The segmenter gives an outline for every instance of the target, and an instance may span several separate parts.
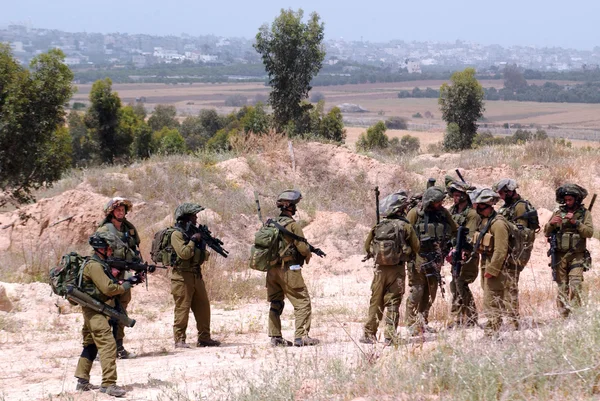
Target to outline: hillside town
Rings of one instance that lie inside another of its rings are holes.
[[[75,33],[34,27],[29,23],[16,23],[0,27],[0,42],[9,43],[15,58],[25,65],[35,56],[52,48],[60,48],[66,55],[65,63],[74,68],[87,68],[93,66],[121,66],[125,68],[142,68],[158,64],[183,63],[208,65],[261,64],[259,56],[252,46],[255,40],[247,38],[228,38],[211,35],[195,36],[184,34],[177,36],[156,36],[144,34],[112,33],[108,34],[79,32]],[[551,71],[583,71],[600,69],[600,47],[596,46],[591,50],[581,50],[552,47],[484,45],[468,41],[442,42],[409,42],[401,40],[394,40],[384,43],[361,41],[349,41],[338,38],[325,40],[326,53],[325,64],[333,65],[341,61],[384,67],[393,70],[405,69],[410,73],[419,73],[423,71],[469,65],[478,68],[500,68],[508,64],[517,64],[522,68]]]

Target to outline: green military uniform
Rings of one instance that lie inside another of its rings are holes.
[[[405,286],[405,261],[401,261],[398,265],[375,265],[374,277],[371,286],[371,295],[367,321],[364,326],[364,338],[369,339],[375,337],[380,322],[383,316],[383,310],[386,309],[386,327],[384,335],[386,340],[391,340],[395,338],[399,319],[399,309],[404,292]],[[408,245],[405,250],[407,259],[411,255],[417,255],[420,247],[418,238],[413,228],[404,217],[393,215],[386,218],[398,221],[397,225],[403,229],[400,233],[403,239],[402,243]],[[369,233],[365,242],[365,252],[369,255],[373,255],[373,241],[375,233],[375,226]],[[405,224],[399,224],[400,219],[407,223]],[[396,246],[403,246],[400,243]]]
[[[453,276],[450,287],[453,298],[452,300],[451,313],[454,322],[457,324],[476,325],[478,317],[473,295],[468,285],[476,280],[479,269],[479,255],[475,252],[466,252],[466,259],[462,266],[458,277]],[[449,211],[457,225],[466,227],[469,231],[468,235],[472,238],[473,234],[477,231],[481,218],[469,203],[462,211],[458,212],[458,205],[453,205]]]
[[[481,255],[481,282],[484,293],[484,311],[488,321],[485,327],[485,333],[490,336],[498,332],[502,323],[502,317],[505,306],[505,292],[508,280],[505,265],[509,250],[509,228],[505,219],[497,214],[495,211],[487,218],[483,217],[474,238],[475,244],[475,251]],[[485,273],[489,273],[492,277],[486,278]]]
[[[84,349],[78,362],[75,374],[76,377],[85,381],[89,381],[92,364],[97,354],[100,353],[100,362],[102,370],[102,387],[107,388],[117,382],[116,358],[117,354],[117,348],[107,316],[86,307],[82,307],[84,323],[82,331]],[[122,285],[118,284],[116,280],[110,273],[110,269],[106,263],[95,254],[84,266],[82,284],[82,290],[97,299],[114,307],[114,297],[129,291],[131,285],[128,281]]]
[[[586,239],[592,237],[594,232],[591,213],[581,204],[574,212],[575,225],[564,218],[567,213],[566,207],[562,206],[553,213],[552,217],[560,215],[563,219],[560,224],[551,224],[550,220],[544,227],[544,233],[548,238],[556,231],[558,248],[556,255],[558,263],[556,267],[556,281],[558,286],[557,305],[559,311],[563,317],[567,317],[573,308],[581,305],[581,293],[583,278],[583,272],[589,268],[590,262],[586,247]]]
[[[412,258],[407,265],[410,293],[407,299],[405,320],[408,327],[412,330],[419,327],[427,329],[429,311],[436,297],[438,282],[434,276],[426,273],[425,264],[428,264],[427,269],[435,269],[440,273],[444,260],[444,256],[449,250],[447,245],[456,234],[458,227],[448,210],[444,208],[433,211],[428,210],[428,206],[432,203],[432,199],[428,199],[433,195],[443,200],[444,190],[438,187],[431,187],[426,190],[423,196],[423,204],[410,210],[407,215],[407,219],[414,228],[420,241],[420,253]]]
[[[506,292],[505,296],[506,314],[509,321],[515,328],[519,328],[520,311],[518,292],[518,288],[520,273],[526,265],[517,266],[510,257],[506,263]],[[523,226],[524,228],[529,229],[529,220],[523,218],[517,219],[517,217],[524,215],[527,211],[527,201],[523,200],[520,195],[516,195],[514,199],[511,199],[510,203],[505,202],[503,206],[499,209],[498,213],[504,217],[509,221]],[[528,242],[532,248],[535,237],[535,232],[531,231],[531,241]]]
[[[175,343],[185,343],[190,308],[195,316],[199,343],[211,340],[210,327],[211,313],[209,300],[201,272],[201,265],[207,260],[209,255],[207,251],[199,248],[190,238],[190,233],[184,232],[183,228],[177,226],[170,238],[171,245],[177,256],[177,260],[173,268],[171,279],[171,293],[175,302],[173,331]]]
[[[125,219],[121,224],[121,230],[117,229],[110,221],[111,216],[108,215],[96,232],[109,232],[113,234],[123,242],[127,246],[114,250],[113,257],[129,261],[139,261],[141,260],[138,248],[140,243],[140,237],[134,225]],[[132,298],[131,291],[127,291],[117,298],[120,309],[126,314],[127,308]],[[121,346],[125,335],[123,324],[118,324],[115,334],[115,337]],[[129,272],[123,271],[116,277],[119,279],[127,278]]]
[[[311,324],[311,301],[300,269],[296,270],[290,270],[290,266],[298,265],[302,266],[310,260],[311,252],[307,244],[301,241],[295,240],[288,236],[284,235],[287,250],[283,253],[282,264],[268,269],[266,277],[267,299],[270,303],[268,333],[269,337],[282,337],[280,317],[284,308],[284,300],[286,296],[294,307],[295,321],[295,338],[300,339],[308,336]],[[282,213],[275,221],[297,236],[304,237],[302,229],[294,219]]]

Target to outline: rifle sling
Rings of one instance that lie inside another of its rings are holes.
[[[480,244],[483,237],[489,230],[489,229],[495,218],[497,214],[495,210],[489,217],[487,222],[483,229],[480,233],[474,247],[475,250],[479,249]]]
[[[289,236],[293,239],[308,244],[306,245],[310,245],[306,239],[300,236],[299,236],[288,230],[284,227],[275,221],[276,220],[269,219],[266,224],[271,223],[282,233]]]

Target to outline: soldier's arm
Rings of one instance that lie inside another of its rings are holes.
[[[304,257],[307,264],[311,257],[311,253],[310,249],[306,243],[298,240],[294,240],[294,245],[300,254]],[[287,229],[298,236],[305,238],[302,229],[297,222],[294,221],[285,227]]]
[[[451,231],[451,236],[454,237],[456,236],[458,229],[458,224],[453,220],[452,216],[448,210],[444,208],[443,210],[446,220],[450,227]]]
[[[405,225],[405,228],[407,236],[407,242],[409,245],[413,253],[413,255],[417,255],[419,253],[420,249],[420,242],[418,237],[413,227],[409,225]]]
[[[368,255],[370,255],[372,254],[371,249],[371,243],[373,239],[374,235],[374,228],[370,230],[366,238],[364,246],[365,253]]]
[[[516,217],[520,216],[527,212],[526,206],[526,202],[518,202],[516,206],[515,207],[515,217]],[[529,223],[528,219],[521,218],[523,219],[517,219],[515,223],[523,225],[523,227],[529,228]]]
[[[495,277],[499,274],[502,269],[508,253],[509,247],[508,248],[509,237],[508,226],[502,221],[496,220],[489,229],[494,238],[494,250],[490,262],[486,267],[486,273],[488,273]]]
[[[416,224],[418,216],[417,213],[417,207],[413,207],[408,213],[406,217],[410,224],[413,226]]]
[[[186,243],[183,233],[179,231],[174,231],[171,235],[171,244],[178,257],[184,260],[189,260],[194,256],[195,250],[195,243],[191,240]]]
[[[99,263],[89,262],[85,268],[85,275],[91,280],[101,293],[110,297],[117,295],[122,294],[131,287],[131,283],[127,282],[123,283],[123,285],[116,283],[108,277],[103,268]]]
[[[469,236],[473,236],[479,226],[481,222],[481,218],[477,212],[473,209],[470,209],[466,217],[465,227],[469,230]]]
[[[550,220],[545,224],[544,228],[544,232],[545,236],[549,237],[555,229],[560,228],[560,225],[556,225],[551,223],[552,218],[556,216],[558,213],[559,212],[554,212],[550,218]]]
[[[591,212],[590,212],[586,210],[585,213],[583,221],[577,223],[577,229],[582,238],[589,238],[593,237],[594,231],[593,226],[593,222]]]

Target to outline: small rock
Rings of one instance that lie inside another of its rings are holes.
[[[10,312],[13,308],[13,306],[9,298],[8,297],[6,290],[3,286],[0,285],[0,311]]]

